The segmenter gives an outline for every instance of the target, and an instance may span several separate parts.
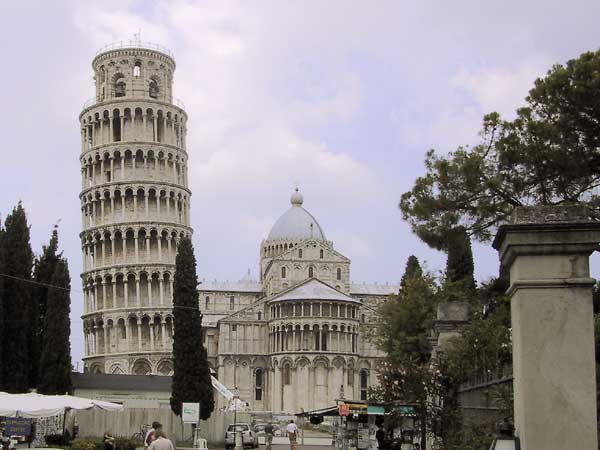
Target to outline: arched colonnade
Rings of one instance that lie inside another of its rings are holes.
[[[191,231],[167,227],[163,228],[138,224],[87,231],[82,234],[81,241],[84,266],[82,271],[86,272],[104,267],[117,265],[149,263],[158,264],[174,264],[179,240],[184,237],[191,237]]]
[[[184,152],[176,148],[157,147],[149,145],[136,148],[123,148],[123,146],[112,146],[87,153],[81,157],[82,190],[102,184],[118,181],[147,180],[160,181],[187,186],[187,159]]]
[[[133,141],[156,142],[175,146],[184,149],[186,148],[187,117],[182,109],[174,105],[167,105],[147,99],[139,102],[131,101],[109,109],[104,106],[97,106],[84,111],[80,117],[81,127],[81,153],[98,146],[118,142]],[[149,102],[158,104],[154,107],[147,107]]]
[[[82,224],[84,229],[111,223],[117,223],[135,221],[150,220],[154,222],[169,222],[188,226],[190,222],[190,195],[188,190],[170,186],[158,185],[113,185],[105,188],[86,192],[81,197]]]
[[[171,351],[172,347],[174,328],[172,314],[163,315],[159,313],[147,314],[132,314],[101,319],[84,319],[84,339],[87,357],[117,353],[164,351]]]

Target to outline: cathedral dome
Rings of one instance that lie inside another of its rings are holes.
[[[267,240],[287,240],[294,239],[301,240],[313,238],[314,239],[325,241],[326,239],[322,229],[316,219],[307,211],[302,207],[303,201],[303,197],[297,188],[291,197],[292,207],[285,212],[274,224],[268,236]]]

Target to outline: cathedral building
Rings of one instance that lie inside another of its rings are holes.
[[[350,259],[334,249],[333,242],[329,241],[319,223],[303,206],[303,196],[296,189],[291,198],[291,207],[275,222],[267,238],[260,243],[260,281],[254,281],[248,276],[237,282],[202,282],[199,289],[206,345],[210,362],[220,381],[231,389],[238,388],[241,399],[249,403],[252,410],[292,413],[322,408],[333,404],[336,398],[366,399],[368,388],[376,382],[375,366],[382,355],[365,337],[365,330],[372,318],[375,306],[399,292],[399,284],[354,284],[350,278]]]
[[[174,58],[168,50],[152,44],[133,42],[103,48],[92,61],[96,93],[81,111],[81,202],[84,309],[85,369],[89,374],[148,375],[172,375],[173,307],[172,300],[176,250],[179,239],[192,234],[189,215],[191,191],[188,187],[187,115],[181,102],[173,97]],[[365,339],[365,330],[373,316],[374,307],[398,292],[399,284],[355,284],[350,279],[351,260],[335,249],[316,219],[303,206],[303,196],[296,189],[291,198],[291,207],[280,217],[260,245],[260,280],[252,280],[249,275],[237,282],[202,281],[199,288],[205,342],[211,367],[219,380],[229,389],[238,388],[240,396],[253,410],[291,413],[330,406],[336,398],[366,399],[368,388],[376,382],[375,367],[382,355]],[[198,253],[209,259],[199,247]]]

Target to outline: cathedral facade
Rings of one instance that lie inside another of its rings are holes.
[[[399,284],[354,284],[350,278],[351,260],[333,248],[333,242],[329,241],[318,222],[303,206],[303,196],[296,189],[291,198],[291,206],[274,224],[268,236],[260,245],[260,281],[255,281],[248,276],[237,282],[201,282],[200,299],[209,360],[220,381],[230,389],[237,388],[241,399],[248,402],[251,410],[291,413],[322,408],[334,404],[335,398],[366,400],[368,390],[376,381],[375,365],[383,355],[365,337],[365,330],[372,319],[375,307],[398,292]]]

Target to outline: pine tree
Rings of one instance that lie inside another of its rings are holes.
[[[199,307],[199,298],[197,287],[196,262],[191,239],[183,238],[179,243],[178,248],[174,280],[173,305],[174,323],[173,350],[174,372],[172,384],[171,409],[177,415],[181,415],[182,402],[198,402],[201,408],[200,415],[202,420],[208,419],[214,408],[213,391],[208,363],[206,350],[203,346],[201,318]]]
[[[31,365],[30,380],[30,386],[34,387],[38,385],[39,367],[41,351],[44,346],[43,339],[48,297],[50,292],[48,286],[38,285],[33,289],[34,297],[32,304],[34,311],[34,316],[36,319],[33,339]],[[51,235],[48,246],[43,246],[42,253],[35,261],[34,266],[34,280],[39,283],[51,284],[60,260],[60,255],[57,254],[58,244],[58,235],[56,226]]]
[[[402,277],[400,285],[401,289],[406,288],[410,281],[419,278],[423,275],[423,272],[417,257],[412,255],[408,258],[404,274]]]
[[[9,276],[4,278],[4,303],[3,358],[0,362],[4,384],[4,390],[15,393],[27,391],[29,383],[31,336],[31,285],[26,281],[31,279],[33,255],[30,245],[30,234],[25,212],[20,202],[6,218],[4,237],[4,274]]]
[[[464,288],[473,290],[475,288],[474,271],[474,265],[470,239],[464,227],[458,227],[449,233],[447,245],[447,253],[446,278],[448,282],[455,283],[461,283]]]
[[[48,290],[44,329],[44,337],[41,357],[39,365],[40,369],[39,376],[38,392],[51,395],[64,394],[71,391],[71,369],[70,326],[70,276],[67,261],[61,257],[57,262],[55,270],[50,282],[55,287]]]

